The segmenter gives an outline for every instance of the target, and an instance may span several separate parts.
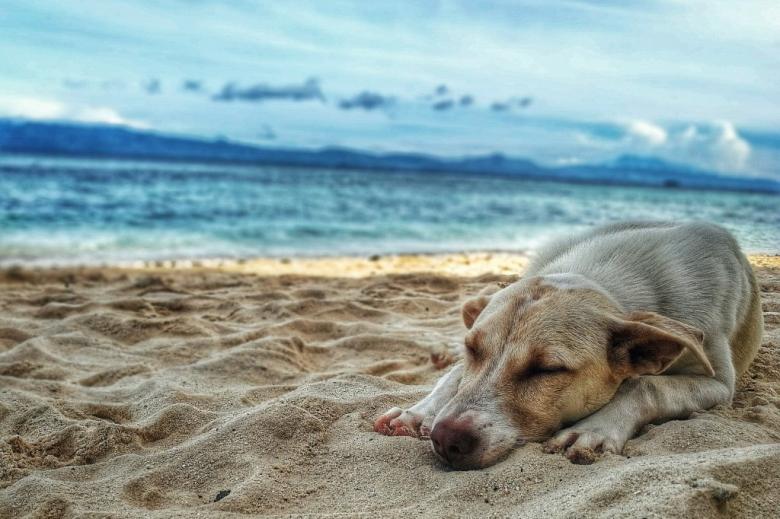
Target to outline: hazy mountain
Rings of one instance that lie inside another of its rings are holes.
[[[610,163],[553,168],[540,166],[529,160],[509,157],[500,154],[452,159],[417,153],[373,153],[341,148],[326,148],[318,150],[261,147],[237,143],[221,139],[211,141],[199,139],[165,135],[115,126],[76,124],[60,122],[36,122],[0,119],[0,151],[13,153],[170,160],[244,163],[329,168],[342,168],[391,171],[414,171],[501,175],[538,179],[608,184],[644,185],[706,189],[718,189],[780,193],[780,183],[767,179],[719,175],[664,161],[653,157],[623,156]]]

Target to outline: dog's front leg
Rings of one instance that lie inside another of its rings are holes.
[[[676,418],[685,418],[695,411],[707,409],[715,405],[730,401],[733,393],[733,384],[709,377],[696,375],[643,376],[624,381],[613,399],[601,409],[571,426],[556,433],[545,445],[545,452],[557,452],[564,451],[567,458],[576,463],[592,463],[596,455],[603,452],[621,453],[626,441],[632,437],[645,425],[652,422],[661,422]]]
[[[374,425],[374,430],[382,434],[394,436],[411,436],[425,439],[429,436],[431,426],[437,414],[456,394],[462,377],[463,369],[463,363],[458,363],[445,375],[438,381],[430,394],[410,408],[406,410],[396,407],[391,409],[377,419]]]

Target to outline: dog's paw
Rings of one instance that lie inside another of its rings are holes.
[[[374,424],[374,431],[381,434],[391,436],[407,436],[425,439],[430,435],[430,424],[424,415],[415,412],[410,410],[404,410],[397,407],[391,409],[376,420]]]
[[[613,453],[618,454],[622,452],[623,442],[618,438],[601,429],[589,429],[575,426],[571,428],[561,430],[544,444],[543,450],[548,453],[564,452],[565,457],[575,464],[590,464],[594,462],[604,453]]]

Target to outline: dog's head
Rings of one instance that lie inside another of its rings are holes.
[[[584,278],[574,275],[553,275],[522,280],[489,296],[481,296],[465,302],[462,312],[465,325],[469,329],[465,337],[465,370],[457,394],[436,417],[431,435],[434,449],[442,459],[457,468],[481,468],[494,463],[518,444],[547,438],[564,424],[576,421],[594,412],[609,401],[625,378],[662,372],[687,351],[703,372],[712,375],[713,371],[702,349],[703,334],[694,327],[654,313],[638,312],[626,315],[610,297]]]

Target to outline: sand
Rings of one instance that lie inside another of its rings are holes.
[[[408,405],[423,396],[443,370],[463,336],[459,303],[488,284],[513,280],[527,262],[521,255],[487,253],[363,259],[277,260],[206,264],[181,263],[137,268],[7,270],[0,275],[0,517],[237,517],[241,516],[438,517],[767,517],[780,515],[780,257],[752,257],[760,278],[767,330],[758,358],[740,384],[734,404],[648,428],[628,443],[623,456],[608,455],[591,465],[573,465],[560,455],[545,454],[536,442],[517,449],[503,462],[481,471],[453,472],[436,460],[427,442],[405,437],[385,437],[372,432],[372,421],[389,407]]]

